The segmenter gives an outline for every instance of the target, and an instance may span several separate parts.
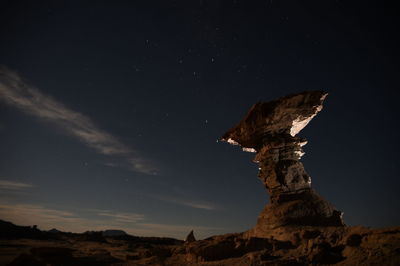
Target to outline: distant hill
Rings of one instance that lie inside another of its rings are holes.
[[[127,235],[127,233],[122,230],[104,230],[106,231],[102,231],[102,235],[105,237],[123,236]]]
[[[183,241],[172,238],[162,237],[145,237],[133,236],[128,234],[122,230],[87,231],[83,233],[77,233],[63,232],[54,228],[48,231],[42,231],[37,228],[36,225],[32,226],[19,226],[7,221],[0,220],[0,239],[17,239],[21,238],[40,239],[50,239],[59,240],[63,238],[72,238],[81,241],[107,242],[106,238],[116,239],[129,241],[132,243],[143,243],[157,245],[170,245],[181,244]]]
[[[63,232],[54,228],[52,229],[47,231],[47,232],[52,233],[61,233]]]
[[[52,235],[48,232],[37,229],[36,225],[30,226],[19,226],[7,221],[0,220],[0,239],[9,239],[24,238],[45,239],[54,239],[56,235]]]

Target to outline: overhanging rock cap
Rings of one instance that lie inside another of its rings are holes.
[[[272,137],[282,134],[289,134],[293,137],[301,131],[322,108],[322,105],[327,93],[323,91],[306,91],[301,93],[293,94],[268,102],[260,102],[253,105],[245,117],[239,124],[228,131],[224,134],[221,140],[232,144],[241,145],[245,151],[255,151],[262,145],[265,138]]]

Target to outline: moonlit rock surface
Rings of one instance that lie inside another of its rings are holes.
[[[303,138],[295,136],[322,110],[322,104],[328,93],[321,91],[307,91],[302,93],[294,94],[268,102],[261,102],[252,106],[243,120],[235,127],[226,132],[220,140],[236,145],[242,146],[243,150],[257,152],[253,162],[259,163],[259,177],[270,194],[270,202],[260,215],[256,227],[251,230],[253,236],[262,236],[268,230],[282,226],[295,225],[343,226],[342,213],[335,208],[311,189],[311,178],[306,172],[300,160],[304,154],[302,147],[308,142]]]
[[[322,91],[310,91],[291,95],[268,102],[259,102],[252,106],[243,120],[235,127],[226,132],[221,140],[234,144],[238,143],[244,148],[249,148],[260,149],[263,143],[262,139],[266,137],[270,137],[282,134],[287,134],[294,136],[300,132],[322,108],[323,101],[328,94]]]

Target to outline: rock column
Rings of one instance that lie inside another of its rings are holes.
[[[317,194],[311,187],[311,179],[304,169],[303,164],[299,161],[304,154],[302,147],[308,142],[304,139],[296,136],[322,108],[322,104],[327,94],[321,91],[309,91],[291,95],[269,102],[257,103],[250,110],[246,116],[238,125],[227,132],[221,140],[234,144],[242,146],[243,150],[257,153],[254,160],[259,166],[259,177],[270,194],[270,201],[259,216],[257,224],[253,231],[263,231],[283,226],[297,225],[314,226],[343,226],[342,213],[336,210],[332,205]]]

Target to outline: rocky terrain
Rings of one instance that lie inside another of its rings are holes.
[[[82,234],[65,233],[57,230],[41,231],[35,227],[20,227],[7,222],[0,222],[0,265],[7,265],[243,265],[400,265],[400,227],[373,229],[360,226],[350,227],[345,225],[342,213],[319,195],[311,187],[311,178],[307,173],[299,160],[303,154],[302,147],[308,142],[304,139],[296,136],[322,109],[322,105],[327,94],[321,91],[312,91],[291,95],[269,102],[258,103],[253,106],[243,120],[223,136],[222,140],[232,144],[242,146],[243,150],[256,153],[254,161],[259,164],[259,177],[266,188],[270,197],[269,202],[259,216],[257,224],[246,232],[214,236],[201,240],[196,240],[194,231],[190,232],[184,241],[168,238],[146,237],[131,236],[122,231],[87,232]]]
[[[0,234],[0,265],[183,265],[328,265],[332,264],[341,265],[400,265],[400,228],[372,229],[361,227],[324,227],[308,226],[287,228],[283,231],[277,230],[274,235],[267,238],[250,237],[244,233],[215,236],[203,240],[191,241],[186,242],[168,238],[159,238],[126,236],[122,237],[103,237],[101,232],[88,234],[56,233],[50,233],[39,230],[33,235],[14,237],[7,237],[2,224]],[[21,227],[25,233],[26,227]]]

